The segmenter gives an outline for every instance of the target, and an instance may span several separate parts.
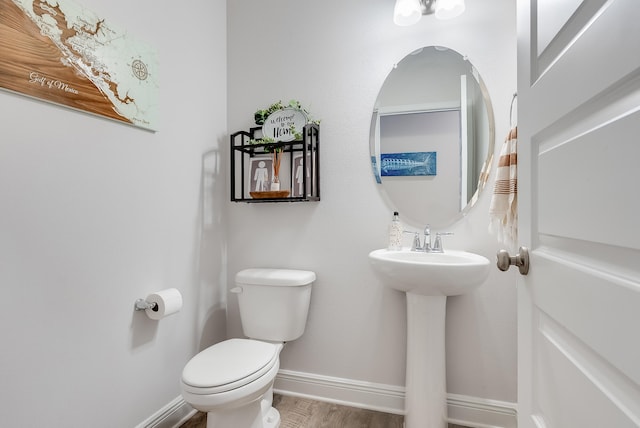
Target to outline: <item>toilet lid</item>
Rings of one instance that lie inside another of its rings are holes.
[[[278,358],[279,345],[248,339],[230,339],[214,345],[204,350],[195,356],[188,362],[183,371],[182,378],[183,383],[193,388],[207,389],[208,393],[219,392],[240,387],[260,377],[274,365]]]

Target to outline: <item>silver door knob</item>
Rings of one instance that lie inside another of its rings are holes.
[[[519,247],[519,253],[515,256],[510,256],[507,250],[502,250],[498,251],[497,256],[497,267],[502,271],[506,271],[513,265],[518,267],[519,271],[522,275],[527,275],[529,268],[529,250],[525,247]]]

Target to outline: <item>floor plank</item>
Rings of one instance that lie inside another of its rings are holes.
[[[274,394],[273,406],[281,413],[281,428],[403,428],[403,416],[350,407],[303,398]],[[199,412],[179,428],[206,428],[206,413]],[[465,428],[455,425],[449,425],[449,428]]]
[[[274,395],[274,405],[279,411],[281,415],[281,428],[333,428],[337,427],[360,428],[402,428],[404,420],[402,416],[361,409],[296,397]]]
[[[206,428],[206,413],[202,412],[197,412],[196,414],[187,421],[181,425],[180,426],[179,428]]]

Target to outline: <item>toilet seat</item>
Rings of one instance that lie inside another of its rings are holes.
[[[281,344],[275,344],[248,339],[230,339],[214,345],[202,351],[191,359],[184,368],[182,378],[183,390],[192,394],[205,395],[221,393],[242,387],[260,378],[270,371],[278,361]]]

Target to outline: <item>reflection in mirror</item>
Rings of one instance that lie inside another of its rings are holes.
[[[453,50],[442,47],[425,47],[409,54],[393,68],[379,93],[373,113],[370,139],[372,164],[375,177],[393,210],[399,211],[404,221],[419,226],[429,224],[436,228],[451,225],[471,209],[484,185],[491,166],[495,138],[493,113],[487,91],[477,71],[468,60]]]

